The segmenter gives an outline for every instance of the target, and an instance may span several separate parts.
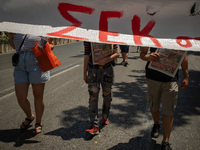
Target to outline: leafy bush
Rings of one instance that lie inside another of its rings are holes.
[[[9,39],[7,35],[6,34],[2,34],[0,37],[0,44],[8,44],[9,43]]]

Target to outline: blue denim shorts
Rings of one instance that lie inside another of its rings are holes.
[[[129,45],[120,45],[121,52],[128,53],[129,51]]]
[[[24,83],[39,84],[44,83],[50,80],[50,71],[44,72],[43,73],[36,58],[33,51],[25,51],[27,52],[22,51],[19,56],[19,62],[17,66],[15,67],[14,72],[14,80],[15,84],[24,84]]]

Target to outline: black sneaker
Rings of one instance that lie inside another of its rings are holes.
[[[154,138],[158,138],[159,136],[160,124],[154,124],[154,125],[151,132],[151,136]]]
[[[162,142],[161,149],[162,150],[172,150],[172,148],[170,146],[169,142]]]
[[[123,60],[121,63],[121,65],[124,65],[125,61]]]
[[[128,63],[126,60],[124,63],[125,68],[126,66],[127,68]]]

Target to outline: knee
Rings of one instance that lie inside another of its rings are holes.
[[[110,92],[103,92],[103,96],[104,102],[111,102],[112,100],[112,93]]]
[[[103,92],[103,97],[111,97],[111,92]]]
[[[160,113],[160,108],[155,107],[151,107],[150,105],[150,108],[151,112],[155,113],[157,113],[155,114]]]
[[[96,100],[98,96],[99,90],[97,87],[92,87],[88,90],[89,92],[89,96],[90,96],[89,100],[92,101]]]
[[[163,116],[172,117],[174,116],[174,111],[172,110],[163,110]]]
[[[27,100],[27,95],[20,95],[16,94],[16,95],[18,102],[22,102]]]
[[[33,96],[34,94],[34,99],[37,100],[43,100],[43,94],[38,94],[40,93],[36,94],[34,92]]]
[[[44,93],[41,89],[41,91],[39,90],[35,91],[37,90],[33,90],[33,95],[35,100],[42,100],[44,95]]]
[[[98,98],[92,96],[91,95],[89,101],[94,101]]]

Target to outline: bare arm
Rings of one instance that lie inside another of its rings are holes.
[[[91,55],[84,55],[84,65],[83,72],[83,76],[85,83],[88,83],[88,79],[87,72],[89,62],[90,56]]]
[[[48,38],[48,41],[50,45],[52,51],[54,48],[53,38]]]
[[[145,61],[149,61],[148,60],[149,55],[147,55],[148,49],[148,47],[141,47],[140,58]]]
[[[113,50],[114,52],[112,55],[100,60],[97,62],[98,64],[103,66],[107,63],[117,58],[117,56],[118,58],[120,54],[119,49],[120,48],[117,48]]]
[[[140,58],[145,61],[158,61],[160,59],[160,55],[159,54],[154,52],[148,55],[147,53],[149,48],[147,47],[142,47],[141,50],[140,54]]]
[[[187,88],[189,80],[188,65],[188,61],[187,54],[186,54],[181,65],[181,66],[183,73],[184,77],[183,80],[181,84],[181,90],[185,90]]]

